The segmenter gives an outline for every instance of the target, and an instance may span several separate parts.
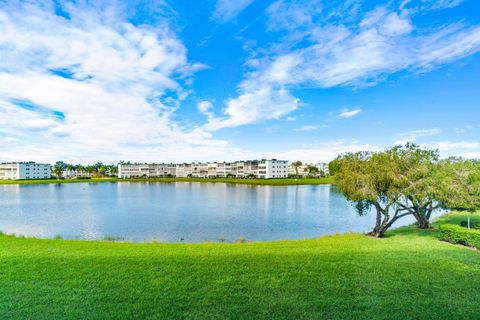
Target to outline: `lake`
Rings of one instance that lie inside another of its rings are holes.
[[[348,201],[330,185],[282,186],[256,186],[214,183],[183,182],[171,183],[151,183],[122,182],[118,183],[79,183],[24,185],[0,185],[0,231],[10,234],[48,238],[59,236],[65,239],[99,240],[108,237],[120,238],[126,241],[192,242],[221,241],[233,242],[242,239],[253,241],[312,238],[328,234],[369,231],[374,226],[374,214],[359,217]],[[404,218],[399,225],[414,222]]]

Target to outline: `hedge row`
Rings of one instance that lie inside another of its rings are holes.
[[[470,223],[470,228],[475,229],[480,229],[480,223],[472,221]],[[464,220],[465,221],[461,221],[460,225],[463,227],[468,227],[468,221]]]
[[[456,244],[460,244],[480,249],[480,230],[473,229],[469,229],[462,227],[458,225],[450,224],[440,225],[441,234],[440,239],[441,240]]]

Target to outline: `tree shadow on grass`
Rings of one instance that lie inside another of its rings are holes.
[[[423,237],[438,238],[440,234],[440,232],[437,227],[432,227],[428,229],[421,229],[415,224],[412,225],[398,228],[390,231],[386,233],[385,237],[388,238],[398,236],[410,236],[414,235],[416,236]]]
[[[423,237],[439,238],[440,234],[439,226],[446,224],[453,224],[460,225],[461,221],[466,221],[469,215],[468,213],[461,213],[456,212],[452,213],[448,213],[433,220],[431,224],[431,228],[427,229],[420,229],[417,224],[413,224],[408,226],[401,227],[393,230],[388,231],[385,236],[386,238],[397,236],[409,236],[413,235]],[[470,216],[472,223],[480,224],[480,213],[476,213]]]

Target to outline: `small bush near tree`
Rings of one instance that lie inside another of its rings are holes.
[[[438,200],[443,203],[444,207],[452,210],[470,213],[467,223],[467,227],[470,228],[470,215],[480,209],[480,160],[468,160],[460,158],[449,158],[440,163],[439,177],[437,180]]]
[[[456,244],[459,244],[480,249],[480,230],[470,229],[458,225],[450,224],[440,225],[441,234],[440,239],[441,240]]]
[[[470,222],[470,228],[475,229],[480,229],[480,223],[472,222]],[[468,220],[464,220],[462,221],[461,221],[460,225],[463,227],[468,228],[469,222]]]

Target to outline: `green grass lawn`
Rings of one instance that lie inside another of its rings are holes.
[[[163,182],[167,183],[178,182],[197,182],[220,183],[229,183],[255,185],[306,185],[329,184],[333,184],[335,180],[331,177],[327,177],[323,178],[309,178],[295,179],[291,178],[273,179],[260,179],[248,178],[244,179],[238,178],[151,178],[147,179],[143,178],[122,179],[114,178],[104,178],[82,179],[70,179],[58,180],[54,179],[42,180],[0,180],[0,184],[36,184],[59,183],[83,183],[90,182],[88,183],[109,182]]]
[[[376,239],[358,234],[334,235],[311,240],[229,244],[140,244],[31,239],[0,236],[0,318],[7,319],[293,319],[480,319],[480,252],[468,248],[439,241],[437,229],[424,231],[411,227],[405,227],[389,232],[386,239]],[[457,214],[445,217],[436,223],[459,222],[464,217]]]

